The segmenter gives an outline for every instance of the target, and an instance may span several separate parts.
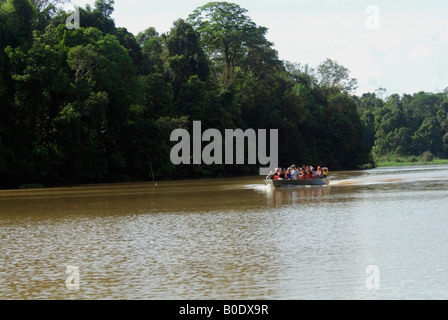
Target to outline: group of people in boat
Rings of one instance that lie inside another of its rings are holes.
[[[266,178],[266,180],[306,180],[321,179],[325,178],[329,175],[329,171],[327,167],[317,166],[316,170],[313,166],[309,166],[303,165],[302,167],[298,167],[295,165],[290,166],[292,167],[281,169],[283,168],[276,168],[275,171],[271,171],[270,173]]]

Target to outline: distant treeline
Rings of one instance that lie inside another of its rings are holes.
[[[421,92],[411,95],[405,94],[401,97],[396,93],[386,98],[382,96],[386,93],[383,88],[374,93],[363,94],[361,98],[355,98],[361,117],[366,128],[364,136],[366,145],[371,148],[375,159],[384,158],[391,160],[397,157],[406,157],[412,161],[412,158],[416,161],[423,156],[427,160],[437,157],[446,159],[448,155],[448,87],[444,92],[436,93]]]
[[[0,0],[0,187],[16,187],[26,184],[58,185],[62,184],[145,180],[152,179],[151,166],[157,180],[257,174],[260,166],[248,165],[172,165],[169,152],[175,143],[170,141],[171,131],[180,128],[191,130],[193,121],[200,120],[203,128],[228,129],[279,129],[279,157],[281,166],[309,164],[326,166],[332,169],[353,169],[373,164],[371,146],[375,153],[400,152],[418,153],[427,150],[446,157],[446,111],[439,111],[441,105],[447,110],[446,95],[423,95],[420,103],[418,96],[401,98],[393,96],[385,103],[373,94],[358,98],[352,94],[356,86],[347,69],[328,59],[315,69],[303,65],[280,61],[272,43],[265,38],[267,29],[256,25],[247,15],[247,11],[235,4],[223,2],[211,2],[195,10],[188,18],[176,20],[168,34],[160,34],[152,27],[136,35],[116,26],[111,16],[114,10],[114,0],[97,0],[94,7],[79,8],[80,28],[66,27],[66,21],[73,13],[56,8],[62,0]],[[391,134],[399,127],[404,133]],[[391,140],[392,135],[400,137],[404,140]]]

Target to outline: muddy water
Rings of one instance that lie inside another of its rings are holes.
[[[0,191],[0,299],[301,299],[448,299],[448,166],[443,166],[383,169],[351,172],[333,172],[331,186],[268,189],[258,177],[172,182],[80,186],[53,189]]]

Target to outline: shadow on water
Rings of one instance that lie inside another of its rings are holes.
[[[264,195],[266,198],[266,205],[274,205],[275,207],[291,205],[292,204],[299,204],[318,203],[323,201],[325,197],[331,195],[331,186],[296,186],[275,188],[270,186],[259,186],[252,189],[256,192],[255,193]]]

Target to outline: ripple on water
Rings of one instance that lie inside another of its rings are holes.
[[[34,193],[0,194],[0,248],[3,256],[0,262],[0,298],[5,299],[372,299],[380,298],[391,299],[448,299],[448,281],[448,217],[443,199],[448,196],[447,168],[416,172],[412,170],[384,170],[335,174],[333,186],[293,189],[268,189],[255,178],[226,179],[222,190],[215,184],[210,190],[194,181],[190,186],[199,192],[191,192],[188,182],[159,184],[160,188],[147,189],[144,183],[93,188],[94,194],[89,194],[89,188],[72,189]],[[378,265],[381,277],[381,289],[373,292],[366,289],[367,265]],[[72,292],[66,288],[66,268],[70,265],[80,267],[80,290]],[[440,179],[432,179],[435,171]]]

